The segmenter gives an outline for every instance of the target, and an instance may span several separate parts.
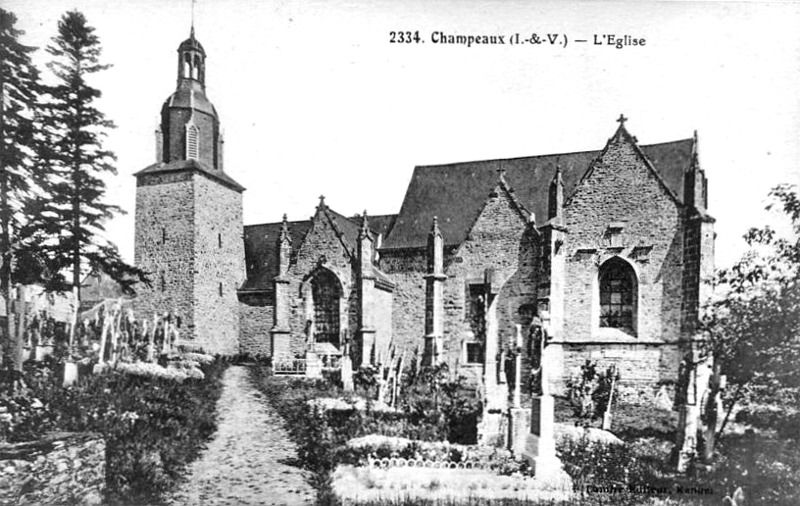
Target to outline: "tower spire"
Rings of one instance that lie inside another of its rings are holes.
[[[190,34],[190,38],[194,39],[195,37],[194,23],[195,19],[195,6],[196,0],[191,0],[191,23]]]

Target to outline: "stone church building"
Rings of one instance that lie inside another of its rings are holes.
[[[619,366],[623,384],[643,393],[676,380],[684,346],[693,338],[704,289],[701,280],[713,271],[713,220],[707,212],[707,180],[698,162],[697,137],[641,146],[627,128],[623,116],[605,145],[593,151],[415,167],[399,213],[379,216],[338,214],[321,197],[311,220],[242,225],[242,187],[224,170],[219,118],[205,91],[206,53],[193,34],[178,47],[177,90],[163,103],[156,139],[156,163],[137,173],[135,263],[151,273],[152,286],[141,289],[136,301],[140,312],[173,311],[180,316],[182,335],[214,353],[271,356],[275,360],[304,356],[310,349],[326,355],[348,354],[356,365],[383,361],[391,347],[420,355],[427,362],[446,362],[458,374],[477,379],[509,355],[521,351],[529,368],[531,328],[537,328],[547,336],[545,355],[551,388],[559,392],[587,359]],[[523,334],[523,350],[515,348],[517,331]]]

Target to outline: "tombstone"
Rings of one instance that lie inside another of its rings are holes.
[[[484,317],[482,322],[484,339],[483,395],[483,412],[478,428],[478,441],[480,445],[495,446],[508,446],[508,401],[509,393],[504,370],[504,360],[501,355],[496,299],[501,287],[497,282],[493,269],[487,269],[484,273]]]
[[[672,410],[673,402],[669,394],[668,387],[665,385],[661,385],[658,390],[655,397],[654,404],[657,409],[667,411]]]
[[[34,361],[42,361],[48,356],[52,355],[53,351],[53,345],[36,345],[34,352]]]
[[[531,333],[534,368],[532,372],[535,388],[532,400],[530,431],[527,437],[523,456],[528,462],[535,477],[556,477],[564,480],[565,473],[555,451],[554,416],[554,398],[549,394],[548,375],[544,353],[547,342],[546,330],[535,322],[531,327]]]
[[[69,361],[64,362],[63,382],[63,386],[69,386],[73,384],[77,381],[78,377],[78,370],[77,363]]]
[[[322,371],[322,362],[319,357],[315,352],[311,351],[307,351],[305,356],[306,364],[306,372],[305,376],[309,378],[323,378]]]
[[[341,360],[341,376],[342,384],[344,391],[349,392],[354,391],[353,373],[352,366],[352,360],[349,355],[344,355]]]
[[[701,393],[697,391],[700,383],[698,376],[698,367],[700,363],[697,350],[692,349],[681,363],[679,372],[680,382],[683,388],[677,401],[679,414],[676,447],[677,456],[676,471],[684,473],[696,456],[696,438],[699,427],[701,410],[700,399]]]

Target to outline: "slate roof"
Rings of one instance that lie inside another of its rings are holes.
[[[242,291],[255,291],[272,290],[272,282],[277,273],[277,241],[281,231],[282,222],[250,225],[244,227],[244,237],[246,272],[246,281],[240,289]],[[293,250],[296,251],[311,227],[311,220],[289,222],[289,229]]]
[[[368,223],[370,229],[375,236],[382,234],[384,238],[387,236],[393,226],[398,215],[396,214],[392,214],[390,215],[368,215]],[[355,214],[350,220],[360,224],[362,214]]]
[[[554,175],[557,164],[561,167],[565,196],[569,196],[591,164],[602,152],[602,150],[580,152],[416,167],[399,213],[381,250],[425,247],[433,216],[437,216],[446,246],[457,246],[463,242],[489,194],[499,182],[498,169],[505,168],[505,179],[521,204],[534,213],[538,224],[544,223],[547,219],[549,185]],[[682,203],[684,172],[690,165],[694,140],[689,139],[650,145],[640,147],[666,185]]]
[[[162,106],[162,114],[166,109],[175,108],[192,109],[212,116],[216,119],[218,116],[216,110],[206,95],[203,86],[200,82],[188,79],[181,79],[177,87],[176,91],[167,98]]]
[[[255,291],[260,292],[273,290],[272,282],[277,273],[277,240],[281,232],[282,222],[261,224],[244,226],[245,259],[247,279],[240,289],[241,292]],[[342,236],[347,247],[351,253],[355,253],[360,227],[360,217],[349,218],[325,206],[325,211],[333,220]],[[297,253],[312,225],[312,220],[288,222],[290,235],[292,242],[292,253]],[[372,233],[379,233],[391,222],[390,218],[395,215],[375,216],[377,227],[373,223],[373,216],[368,217]],[[376,268],[375,275],[386,286],[393,286],[392,281]]]
[[[143,175],[167,172],[175,172],[197,170],[235,190],[241,192],[246,189],[238,183],[223,171],[215,170],[197,160],[191,159],[189,160],[180,160],[167,163],[163,162],[157,162],[134,174],[137,179]]]

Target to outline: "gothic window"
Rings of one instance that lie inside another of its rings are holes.
[[[186,159],[198,159],[198,138],[199,132],[197,126],[192,123],[186,125]]]
[[[222,248],[222,238],[221,233],[218,233],[218,247],[221,248]]]
[[[630,332],[634,332],[634,316],[636,308],[636,295],[637,283],[635,273],[629,263],[615,257],[602,264],[599,275],[600,295],[600,327],[615,328]]]
[[[162,244],[165,244],[166,242],[167,237],[166,228],[164,227],[163,226],[161,232],[162,232],[161,236],[161,240]]]
[[[166,286],[165,277],[163,273],[161,273],[160,276],[160,288],[162,292],[166,291]]]
[[[219,291],[219,296],[223,296],[223,283],[221,282],[220,281],[218,289]]]
[[[338,346],[340,331],[340,301],[342,294],[340,283],[334,274],[326,269],[320,269],[313,278],[311,288],[314,307],[314,341],[319,342],[328,342]]]

